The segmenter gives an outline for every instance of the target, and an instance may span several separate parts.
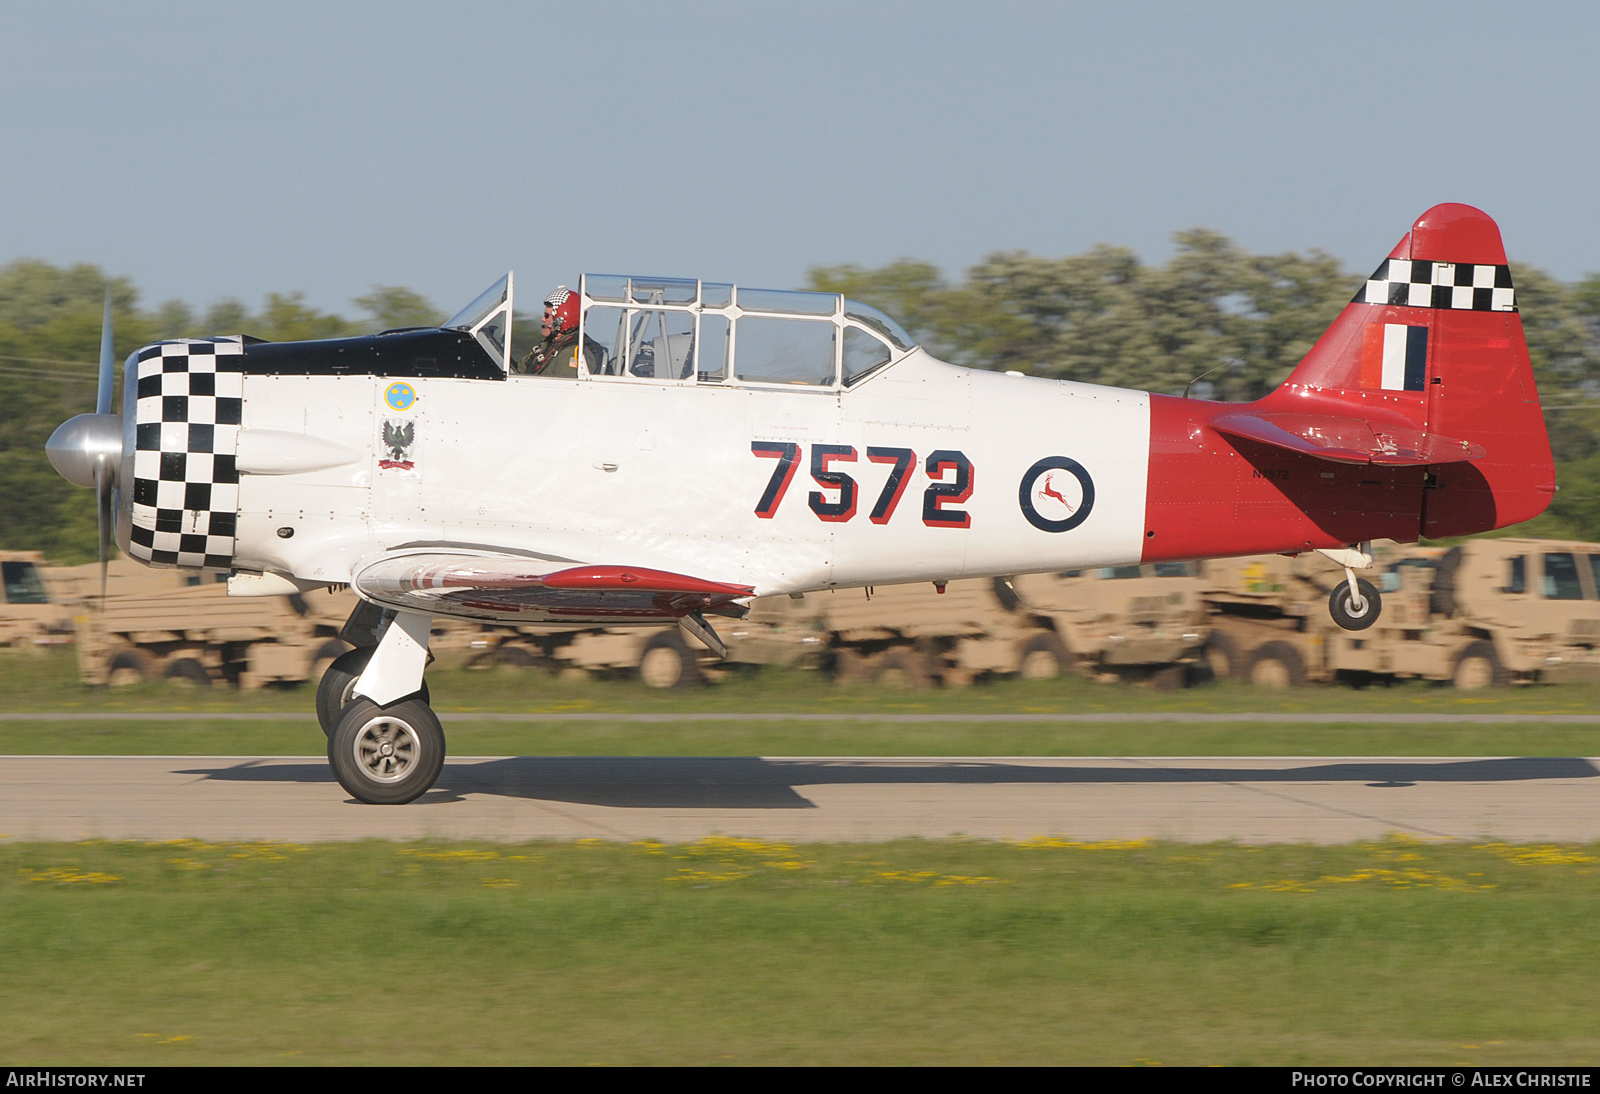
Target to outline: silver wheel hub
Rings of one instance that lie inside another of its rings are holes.
[[[393,783],[403,779],[419,766],[422,756],[422,745],[419,735],[408,723],[392,717],[380,716],[368,721],[355,735],[353,743],[354,758],[359,769],[367,778],[379,783]]]

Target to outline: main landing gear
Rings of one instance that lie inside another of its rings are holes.
[[[367,804],[403,804],[414,800],[431,788],[441,772],[447,749],[442,726],[430,706],[428,688],[421,675],[426,661],[430,616],[399,612],[386,621],[375,645],[359,646],[335,659],[319,682],[316,700],[318,719],[327,738],[327,755],[335,778],[352,797]]]

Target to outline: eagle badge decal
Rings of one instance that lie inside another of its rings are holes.
[[[403,421],[387,420],[383,421],[382,446],[388,457],[379,459],[379,468],[387,470],[413,470],[415,466],[413,447],[415,442],[416,420],[412,419]]]

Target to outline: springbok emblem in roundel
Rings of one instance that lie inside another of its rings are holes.
[[[1065,456],[1053,456],[1042,459],[1033,464],[1022,477],[1019,493],[1019,504],[1024,516],[1034,527],[1047,532],[1063,532],[1078,527],[1087,519],[1093,507],[1095,496],[1093,482],[1087,471],[1077,462]]]

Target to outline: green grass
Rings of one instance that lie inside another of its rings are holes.
[[[600,1063],[1593,1064],[1600,1055],[1600,938],[1591,927],[1600,887],[1600,846],[1527,848],[1389,842],[1345,847],[937,842],[795,847],[715,839],[692,845],[234,844],[0,844],[0,997],[10,1058],[30,1064],[131,1065],[214,1063]]]
[[[895,724],[856,722],[671,722],[496,723],[448,721],[445,727],[451,756],[803,756],[807,755],[1024,756],[1245,756],[1268,755],[1301,756],[1600,756],[1600,727],[1525,723],[1485,725],[1440,723],[1429,725],[1199,723],[1165,720],[1131,724],[1005,724],[981,723]],[[319,755],[326,745],[312,714],[305,713],[268,722],[44,722],[0,721],[0,755]]]

